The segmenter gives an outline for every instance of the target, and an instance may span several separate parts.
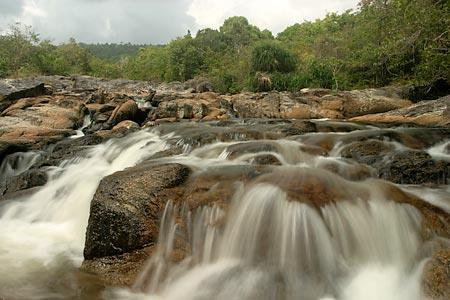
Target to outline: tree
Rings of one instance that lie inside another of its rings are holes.
[[[171,42],[168,46],[168,66],[166,75],[166,79],[170,81],[176,80],[183,81],[193,78],[195,75],[199,74],[204,60],[203,53],[196,45],[192,37],[189,34],[182,38],[179,38]]]
[[[294,71],[296,67],[296,62],[295,57],[278,42],[274,41],[266,41],[258,43],[252,48],[251,57],[251,70],[254,72],[267,72],[271,73],[273,72],[288,73]]]
[[[34,32],[30,26],[26,26],[19,23],[15,23],[10,26],[6,34],[0,36],[0,76],[10,76],[8,75],[19,76],[20,70],[29,69],[32,67],[32,62],[36,52],[36,46],[39,41],[39,36]]]

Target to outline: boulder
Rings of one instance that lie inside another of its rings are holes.
[[[427,183],[442,184],[446,184],[450,174],[450,163],[446,161],[436,161],[427,153],[423,151],[399,151],[387,156],[379,170],[379,176],[386,180],[401,184],[423,184]]]
[[[130,99],[129,99],[122,104],[116,107],[107,121],[109,125],[113,126],[125,120],[134,120],[138,113],[138,106],[134,100]]]
[[[84,252],[84,256],[86,260],[120,254],[143,248],[156,242],[158,235],[159,218],[162,210],[168,200],[174,200],[178,194],[174,189],[186,181],[190,173],[190,169],[182,165],[178,164],[154,165],[147,163],[118,172],[103,178],[92,200],[88,225],[86,233],[86,240]]]

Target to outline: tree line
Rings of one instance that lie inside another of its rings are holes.
[[[93,45],[78,43],[73,39],[61,45],[55,45],[47,40],[40,40],[38,35],[31,28],[17,24],[12,25],[8,31],[0,36],[0,77],[20,77],[41,74],[56,74],[60,75],[83,74],[107,78],[124,78],[157,81],[183,81],[199,76],[209,78],[217,91],[234,93],[243,90],[261,91],[273,89],[295,91],[305,87],[318,87],[338,89],[347,89],[373,87],[399,83],[425,84],[438,80],[450,81],[450,3],[446,0],[362,0],[355,11],[350,10],[340,14],[332,13],[321,19],[291,25],[275,37],[269,30],[261,30],[243,17],[229,17],[219,29],[201,29],[193,37],[190,32],[164,45],[101,44]]]

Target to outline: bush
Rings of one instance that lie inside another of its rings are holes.
[[[252,48],[251,55],[251,70],[254,72],[263,72],[274,73],[272,72],[288,73],[294,71],[296,67],[296,60],[293,54],[284,48],[279,42],[273,41],[264,41],[259,43],[258,43]]]

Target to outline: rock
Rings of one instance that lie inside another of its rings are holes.
[[[191,119],[193,116],[193,109],[191,105],[185,104],[179,107],[178,108],[177,117],[180,119]]]
[[[103,257],[90,260],[84,260],[80,270],[93,274],[103,282],[107,286],[131,286],[135,281],[145,262],[151,255],[153,253],[154,247],[148,247],[136,250],[126,253],[120,255]]]
[[[190,172],[189,168],[178,164],[157,165],[147,164],[142,164],[113,174],[106,177],[102,180],[92,200],[88,225],[86,233],[86,240],[84,252],[85,259],[89,260],[95,258],[121,254],[145,247],[156,242],[158,234],[159,218],[161,211],[167,201],[177,199],[177,193],[174,189],[186,181]]]
[[[48,178],[46,172],[40,169],[32,169],[16,176],[9,178],[4,181],[0,183],[0,196],[5,196],[5,195],[28,189],[35,187],[44,185],[47,181]]]
[[[396,152],[388,156],[379,170],[379,176],[386,180],[401,184],[422,184],[427,183],[446,184],[450,174],[450,163],[445,161],[435,161],[428,153],[421,151],[403,151],[399,152]]]
[[[377,171],[374,169],[365,165],[354,164],[344,161],[323,160],[318,162],[317,166],[332,172],[348,180],[354,181],[358,181],[373,177],[376,178],[377,176]]]
[[[138,113],[138,107],[135,101],[131,99],[130,99],[125,102],[119,106],[115,108],[107,122],[108,122],[109,125],[113,126],[125,120],[134,120]]]
[[[346,158],[350,158],[360,163],[366,164],[371,166],[382,161],[387,153],[389,153],[394,150],[394,147],[391,145],[378,140],[368,140],[362,141],[353,142],[345,146],[341,151],[341,156]]]
[[[312,116],[311,107],[305,104],[297,104],[284,113],[283,117],[290,119],[310,119]]]
[[[226,210],[229,206],[237,188],[241,183],[247,183],[270,170],[265,167],[245,165],[236,165],[234,166],[223,166],[211,167],[199,173],[195,173],[189,180],[186,185],[185,192],[183,199],[189,206],[192,211],[201,206],[215,204]]]
[[[425,295],[431,299],[450,299],[450,247],[447,247],[436,252],[426,264],[423,271],[422,278],[422,284],[423,290]]]
[[[450,113],[449,109],[450,105],[450,95],[435,100],[427,101],[423,101],[407,107],[390,111],[385,113],[373,114],[366,115],[350,119],[351,121],[375,123],[401,124],[410,123],[429,126],[433,126],[437,125],[442,126],[446,126],[450,124]]]
[[[263,155],[259,155],[253,158],[251,161],[252,164],[261,165],[281,165],[281,163],[274,155],[268,154],[261,154]]]
[[[213,86],[211,82],[206,78],[202,77],[196,77],[193,79],[187,80],[184,84],[184,88],[187,89],[192,89],[194,92],[201,93],[213,91]]]
[[[364,199],[368,199],[369,195],[369,191],[365,190],[361,185],[348,181],[330,172],[320,169],[304,168],[298,169],[294,169],[287,167],[280,167],[271,173],[262,175],[258,177],[255,183],[267,183],[275,185],[279,187],[287,193],[288,197],[291,201],[297,201],[309,204],[313,207],[320,209],[320,207],[331,203],[345,200],[354,199],[356,194],[358,198]]]
[[[140,125],[135,122],[128,120],[124,120],[126,121],[122,121],[116,125],[112,128],[112,131],[123,131],[127,132],[131,130],[132,131],[137,130],[141,127],[138,126]]]
[[[0,113],[9,106],[16,100],[23,98],[40,96],[45,94],[46,90],[42,81],[31,79],[0,79]]]
[[[86,154],[86,150],[91,146],[99,144],[105,141],[106,139],[99,135],[95,134],[91,134],[74,139],[66,139],[62,141],[57,142],[54,146],[50,148],[50,152],[45,158],[45,159],[39,162],[37,166],[57,166],[61,164],[64,160],[68,160],[77,157],[82,157]]]
[[[251,142],[240,143],[234,144],[228,147],[227,148],[228,155],[228,159],[232,160],[236,158],[245,154],[263,152],[278,152],[277,147],[272,144],[265,142],[253,141],[249,141]]]

